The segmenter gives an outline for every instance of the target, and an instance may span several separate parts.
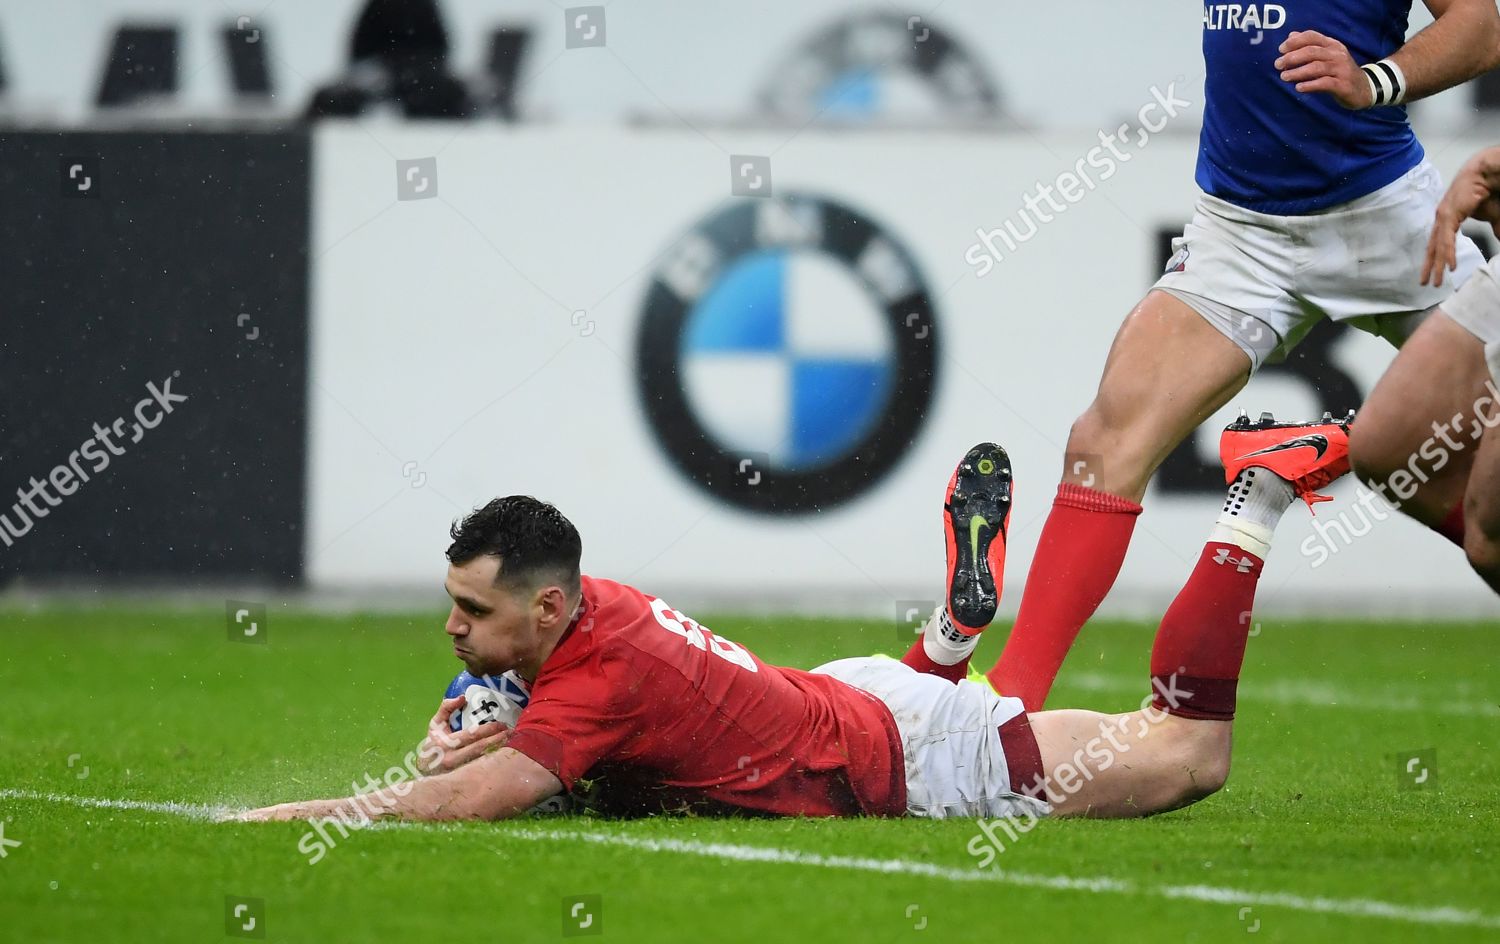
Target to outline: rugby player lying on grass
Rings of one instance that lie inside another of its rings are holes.
[[[429,729],[429,775],[403,786],[353,798],[288,803],[243,813],[246,820],[325,818],[353,809],[414,820],[510,818],[596,777],[613,812],[734,812],[770,815],[976,817],[1063,815],[1130,817],[1177,809],[1220,790],[1228,775],[1235,691],[1249,628],[1254,590],[1275,524],[1293,499],[1347,472],[1347,424],[1327,421],[1310,428],[1240,421],[1226,431],[1222,448],[1231,487],[1203,556],[1218,563],[1177,599],[1162,621],[1151,658],[1153,696],[1144,710],[1117,715],[1081,710],[1024,711],[1022,704],[964,676],[972,644],[955,626],[982,627],[992,621],[999,595],[1012,493],[1011,463],[1001,447],[985,443],[969,451],[949,483],[944,505],[948,597],[924,630],[925,673],[886,657],[842,659],[808,671],[771,666],[652,596],[609,580],[580,576],[581,541],[574,527],[552,506],[522,495],[496,499],[453,526],[446,588],[454,603],[445,628],[458,656],[475,676],[512,672],[530,686],[530,699],[513,728],[489,723],[450,734],[450,719],[463,697],[444,700]]]

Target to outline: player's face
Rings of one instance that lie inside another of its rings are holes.
[[[455,654],[472,674],[497,674],[513,669],[526,669],[534,657],[539,644],[536,610],[507,589],[495,585],[500,561],[494,556],[480,556],[462,565],[450,565],[445,588],[454,602],[444,629],[453,640]]]

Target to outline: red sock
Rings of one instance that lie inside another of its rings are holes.
[[[935,675],[956,684],[967,676],[971,656],[967,657],[952,665],[944,665],[936,662],[927,655],[922,638],[918,638],[916,642],[902,658],[901,662],[919,672]]]
[[[1155,707],[1182,717],[1206,720],[1231,720],[1234,716],[1237,686],[1251,624],[1251,614],[1255,591],[1264,561],[1234,544],[1208,542],[1190,578],[1164,615],[1154,643],[1150,662]]]
[[[1461,549],[1464,547],[1465,520],[1462,499],[1447,516],[1433,530],[1447,538]]]
[[[1016,621],[1001,656],[986,677],[999,693],[1020,698],[1028,711],[1041,710],[1062,663],[1084,623],[1093,615],[1118,576],[1141,505],[1094,489],[1062,483],[1044,528],[1028,576]]]

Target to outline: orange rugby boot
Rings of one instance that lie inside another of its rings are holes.
[[[1232,484],[1242,470],[1252,467],[1264,468],[1289,482],[1297,496],[1303,498],[1311,509],[1315,503],[1331,500],[1330,496],[1316,494],[1318,490],[1350,471],[1348,434],[1355,415],[1353,410],[1338,420],[1326,411],[1320,421],[1305,423],[1277,423],[1270,412],[1262,413],[1258,421],[1252,422],[1244,411],[1222,433],[1219,454],[1225,470],[1226,484]]]

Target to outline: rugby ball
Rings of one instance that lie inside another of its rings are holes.
[[[498,676],[476,676],[467,672],[460,672],[449,685],[443,697],[452,698],[462,694],[465,698],[465,706],[450,716],[450,729],[457,731],[489,723],[499,723],[514,728],[529,699],[529,686],[511,671]],[[570,812],[575,807],[572,796],[564,792],[541,802],[528,812],[532,815],[544,815]]]
[[[451,698],[461,695],[465,697],[465,706],[450,717],[450,729],[457,731],[488,723],[500,723],[513,728],[529,700],[529,686],[511,671],[497,676],[477,676],[462,671],[450,683],[444,697]]]

